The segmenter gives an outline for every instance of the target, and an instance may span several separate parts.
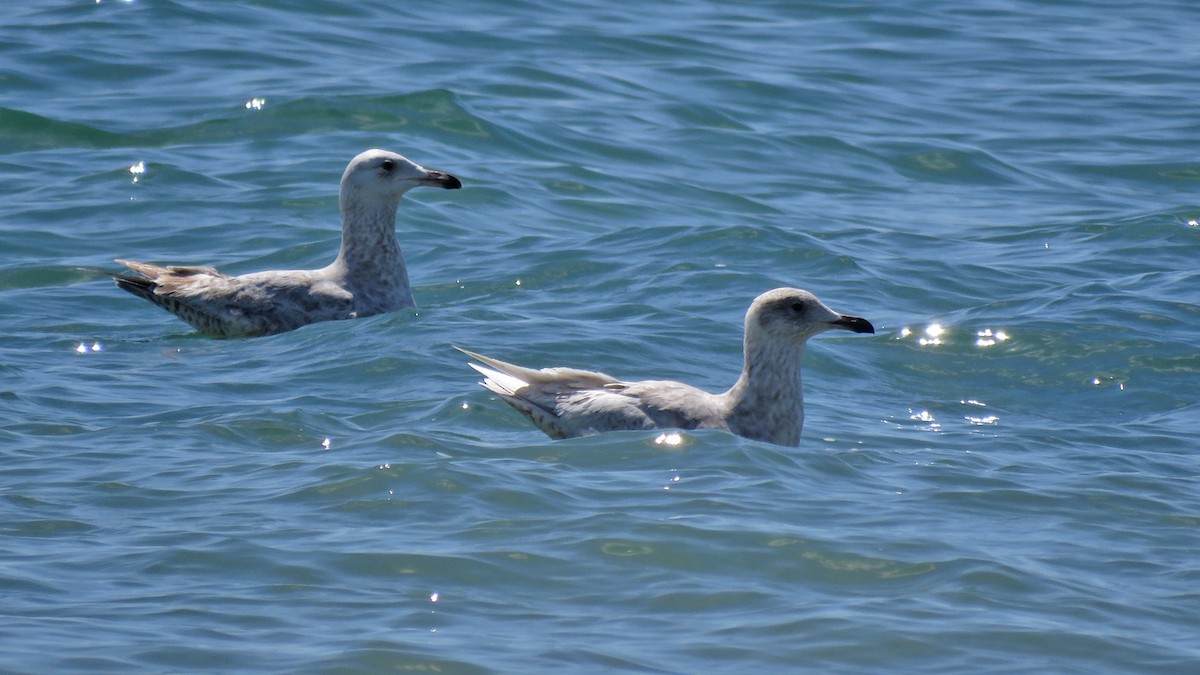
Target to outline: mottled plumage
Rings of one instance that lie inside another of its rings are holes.
[[[530,369],[458,349],[484,365],[468,364],[485,377],[482,386],[501,397],[552,438],[566,438],[609,431],[666,428],[688,429],[721,428],[742,436],[782,445],[798,445],[804,418],[800,363],[807,338],[826,330],[843,329],[858,333],[874,333],[874,327],[865,319],[835,313],[807,291],[780,287],[756,297],[745,317],[743,373],[734,385],[725,393],[713,394],[679,382],[658,380],[624,382],[602,373],[566,368]]]
[[[137,274],[112,274],[118,286],[176,314],[201,332],[222,337],[249,337],[285,332],[313,322],[361,317],[415,305],[402,252],[395,234],[396,209],[403,194],[414,187],[425,186],[460,189],[461,181],[446,173],[426,169],[395,153],[370,149],[352,159],[341,178],[339,199],[342,221],[342,244],[336,260],[322,269],[267,271],[231,277],[209,267],[160,266],[117,259]]]

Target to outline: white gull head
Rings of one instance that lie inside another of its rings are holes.
[[[462,186],[458,179],[444,172],[427,169],[396,153],[378,149],[372,149],[360,153],[348,164],[341,180],[340,203],[343,210],[358,203],[390,205],[393,209],[404,194],[412,188],[424,186],[458,189]]]
[[[874,333],[872,325],[864,319],[840,314],[829,308],[810,292],[794,288],[778,288],[759,295],[752,303],[745,317],[745,342],[757,345],[769,344],[780,349],[791,347],[802,348],[807,339],[826,330],[843,329],[858,333]]]

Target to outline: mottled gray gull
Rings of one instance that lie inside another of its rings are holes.
[[[426,169],[396,153],[375,149],[358,154],[348,165],[340,182],[339,201],[342,224],[341,248],[334,262],[318,270],[274,270],[235,276],[226,275],[210,267],[166,266],[116,259],[137,274],[110,273],[121,288],[169,310],[201,332],[220,337],[251,337],[285,332],[313,322],[363,317],[415,305],[404,260],[395,232],[396,211],[401,197],[410,189],[424,185],[458,190],[462,182],[448,173]]]
[[[860,333],[874,333],[874,327],[867,319],[835,313],[809,292],[793,288],[776,288],[755,298],[745,317],[743,370],[737,382],[725,393],[713,394],[679,382],[658,380],[622,381],[603,373],[565,368],[532,369],[518,366],[455,347],[484,365],[468,364],[486,378],[480,384],[522,413],[551,438],[560,439],[609,431],[664,428],[687,429],[721,428],[742,436],[781,445],[798,445],[804,420],[801,363],[805,343],[811,336],[834,328]]]

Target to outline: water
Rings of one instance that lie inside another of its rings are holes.
[[[1195,672],[1200,666],[1198,375],[1200,184],[1196,9],[1190,1],[1066,3],[1057,0],[875,3],[592,3],[531,1],[379,6],[311,0],[230,5],[188,1],[43,1],[0,9],[0,442],[0,669],[9,672],[785,672]],[[632,432],[553,443],[481,388],[451,343],[529,365],[589,365],[622,377],[673,377],[719,391],[737,376],[742,312],[757,293],[784,284],[811,289],[837,310],[870,318],[877,336],[821,335],[806,354],[808,420],[800,448],[777,448],[715,432],[685,433],[679,446]],[[336,183],[347,160],[366,147],[385,147],[463,178],[463,191],[416,191],[403,203],[398,226],[421,308],[252,340],[214,341],[81,267],[117,269],[111,258],[217,265],[230,272],[325,265],[338,246]]]

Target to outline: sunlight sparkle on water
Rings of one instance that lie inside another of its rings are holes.
[[[82,354],[92,352],[97,352],[102,351],[103,347],[101,343],[97,342],[93,342],[90,346],[88,344],[81,342],[74,349],[75,352]]]
[[[1091,378],[1090,383],[1096,386],[1102,386],[1108,383],[1115,382],[1119,391],[1124,391],[1125,387],[1124,382],[1116,382],[1116,378],[1111,376],[1105,377],[1095,377]]]
[[[936,420],[931,413],[927,410],[914,411],[909,409],[910,414],[909,419],[916,422],[920,422],[926,424],[925,428],[932,431],[940,431],[941,425]]]
[[[976,332],[977,338],[975,345],[981,347],[989,347],[1009,339],[1008,334],[1002,330],[993,330],[989,328],[985,328]]]
[[[247,109],[257,110],[261,110],[266,103],[266,99],[257,97],[255,97],[245,103],[244,106]]]
[[[129,167],[128,171],[134,176],[132,180],[133,184],[139,182],[140,177],[146,173],[146,167],[144,161],[139,161],[138,163]]]
[[[993,425],[997,424],[999,419],[997,415],[965,415],[964,418],[969,424],[974,426]],[[987,407],[987,404],[975,399],[960,400],[960,404],[978,407]]]
[[[934,346],[943,344],[941,336],[946,334],[947,330],[942,325],[937,323],[933,323],[926,327],[924,331],[925,336],[918,339],[920,346]]]
[[[656,437],[654,441],[656,445],[679,446],[682,442],[682,437],[680,433],[676,432],[672,432],[668,433],[663,433]]]

